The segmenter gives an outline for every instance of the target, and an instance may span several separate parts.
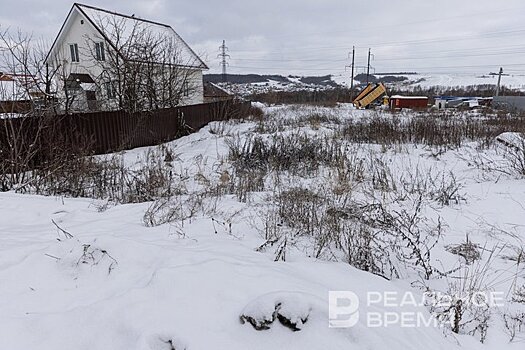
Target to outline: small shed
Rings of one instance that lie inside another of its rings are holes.
[[[229,100],[233,98],[234,96],[230,93],[221,87],[213,83],[209,82],[204,82],[203,88],[204,102],[211,102]]]
[[[439,109],[437,110],[442,110],[446,108],[447,106],[447,100],[445,99],[440,98],[436,98],[435,101],[435,108]]]
[[[424,96],[409,96],[395,95],[390,98],[390,109],[413,108],[428,108],[428,97]]]

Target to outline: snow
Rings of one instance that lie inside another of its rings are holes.
[[[127,205],[113,208],[101,213],[96,210],[92,201],[84,199],[50,198],[2,193],[0,197],[0,250],[0,311],[0,349],[37,347],[41,349],[162,349],[167,340],[188,345],[188,349],[208,349],[214,347],[228,349],[271,349],[282,347],[289,349],[326,349],[327,344],[334,348],[381,349],[389,345],[392,334],[401,331],[407,338],[398,337],[396,343],[406,349],[417,349],[425,343],[442,341],[441,331],[434,330],[410,336],[413,330],[368,330],[363,326],[344,331],[327,328],[327,292],[333,289],[356,289],[363,298],[367,290],[375,288],[388,289],[393,287],[382,279],[354,269],[342,263],[325,263],[308,260],[286,263],[275,263],[265,255],[253,251],[253,238],[240,240],[224,233],[215,234],[209,219],[201,219],[192,224],[185,240],[172,234],[169,227],[145,228],[139,220],[145,205]],[[238,322],[240,315],[256,308],[272,307],[274,300],[280,300],[284,305],[281,312],[291,318],[308,316],[310,302],[315,302],[316,307],[300,332],[294,332],[277,324],[264,334]],[[118,262],[109,273],[113,260],[101,253],[92,261],[84,262],[81,257],[87,243],[93,249],[103,249]],[[67,239],[51,223],[52,219],[75,237]],[[234,234],[241,236],[245,229],[240,220],[234,224]],[[435,349],[453,347],[447,340]],[[307,303],[300,299],[308,294]],[[292,291],[283,296],[281,290]]]
[[[421,73],[423,74],[411,75],[406,76],[411,80],[409,81],[418,82],[413,84],[423,87],[442,86],[456,87],[460,86],[481,85],[497,85],[498,75],[482,75],[474,73],[441,73],[427,74]],[[501,79],[501,84],[508,88],[524,90],[525,88],[525,75],[519,74],[503,75]]]
[[[428,97],[426,96],[408,96],[398,95],[394,95],[390,97],[393,99],[428,99]]]
[[[504,132],[497,136],[496,139],[499,142],[507,146],[512,147],[519,149],[523,149],[523,148],[525,144],[525,139],[523,135],[519,133],[513,132]]]
[[[10,119],[24,117],[25,115],[26,114],[16,113],[0,113],[0,119]]]
[[[416,312],[430,319],[430,312],[425,305],[365,305],[370,292],[413,293],[418,300],[424,294],[410,274],[391,280],[357,269],[342,261],[313,259],[306,246],[299,245],[285,261],[276,262],[273,251],[257,251],[265,240],[257,229],[257,214],[264,202],[265,193],[255,194],[245,204],[226,194],[216,201],[214,214],[201,213],[183,222],[146,227],[141,219],[152,203],[116,205],[103,210],[104,201],[84,198],[48,197],[0,192],[0,349],[135,349],[144,350],[181,349],[404,349],[522,349],[523,343],[509,341],[499,317],[502,310],[494,310],[486,343],[482,344],[473,336],[452,334],[439,327],[367,327],[365,312]],[[488,277],[494,291],[508,293],[514,284],[524,284],[523,266],[503,257],[512,255],[515,247],[523,246],[525,189],[523,179],[483,170],[470,164],[480,154],[500,163],[505,160],[497,148],[479,151],[474,144],[466,144],[459,150],[448,150],[437,156],[428,148],[406,145],[384,150],[378,145],[361,145],[359,152],[378,152],[399,171],[409,173],[435,171],[452,172],[462,184],[461,191],[467,199],[449,206],[429,205],[423,214],[430,220],[443,219],[444,234],[432,258],[441,269],[458,271],[454,278],[463,273],[457,256],[447,251],[446,246],[464,243],[466,238],[488,251],[496,245],[500,254],[491,261],[483,250],[481,260],[470,267],[474,270],[490,260]],[[169,143],[178,154],[172,164],[175,173],[186,174],[188,192],[199,188],[199,178],[217,179],[223,170],[228,140],[234,135],[253,136],[255,122],[226,122],[223,133],[210,133],[219,123],[213,123],[198,132]],[[329,328],[329,291],[351,291],[359,297],[361,317],[352,328]],[[374,116],[373,111],[358,111],[346,104],[335,108],[299,107],[264,107],[277,118],[285,117],[298,120],[315,111],[356,119]],[[134,167],[151,147],[123,152],[125,165]],[[331,125],[324,124],[315,129],[304,124],[300,129],[313,135],[333,132]],[[434,289],[447,289],[446,277],[430,281]],[[312,182],[322,184],[324,180],[313,178]],[[507,305],[513,310],[519,310],[516,305]],[[299,181],[290,176],[290,184]]]

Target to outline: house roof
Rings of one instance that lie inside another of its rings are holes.
[[[5,74],[2,72],[0,72],[0,81],[12,81],[14,80],[11,75]]]
[[[203,86],[204,92],[203,90],[203,95],[206,97],[231,97],[232,95],[224,89],[213,83],[209,82],[205,82]]]
[[[208,69],[206,65],[190,47],[175,31],[171,26],[137,17],[118,13],[95,7],[78,3],[74,3],[49,53],[51,53],[62,34],[70,17],[72,12],[75,10],[85,17],[89,22],[105,39],[113,49],[123,55],[122,52],[129,51],[124,48],[133,47],[133,41],[138,37],[137,33],[147,33],[148,38],[155,38],[172,40],[177,49],[177,65],[189,68]],[[124,59],[139,61],[139,60],[123,56]],[[113,32],[118,30],[118,34]]]
[[[67,78],[65,81],[65,88],[74,89],[79,89],[83,87],[84,86],[89,86],[95,83],[95,82],[89,74],[88,74],[71,73]]]
[[[72,73],[68,76],[67,81],[75,81],[81,83],[95,83],[95,82],[89,74]]]
[[[394,95],[389,98],[394,99],[428,99],[428,97],[426,96],[408,96],[398,95]]]

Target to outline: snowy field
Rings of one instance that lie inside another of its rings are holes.
[[[264,120],[214,122],[198,132],[161,146],[137,149],[94,159],[118,163],[127,169],[139,169],[145,164],[157,163],[169,177],[168,191],[150,200],[123,200],[123,194],[104,192],[96,198],[73,198],[69,195],[43,195],[0,192],[0,349],[138,349],[142,350],[191,349],[522,349],[525,341],[525,181],[520,164],[520,143],[505,145],[489,140],[462,138],[441,142],[416,130],[433,116],[355,110],[348,104],[332,108],[296,106],[264,108]],[[359,319],[350,327],[330,327],[329,291],[351,291],[359,300]],[[396,136],[369,131],[372,125],[410,125],[412,136],[400,143]],[[443,123],[468,120],[483,120],[484,116],[468,112],[443,118]],[[415,325],[412,317],[443,322]],[[385,322],[370,324],[371,313]],[[499,303],[491,302],[486,296],[497,296]],[[372,133],[378,142],[367,139]],[[441,294],[451,299],[437,300]],[[398,319],[402,313],[411,319]],[[97,193],[90,188],[82,193]]]

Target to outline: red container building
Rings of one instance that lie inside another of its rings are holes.
[[[428,97],[424,96],[407,96],[395,95],[390,97],[390,109],[413,108],[428,108]]]

